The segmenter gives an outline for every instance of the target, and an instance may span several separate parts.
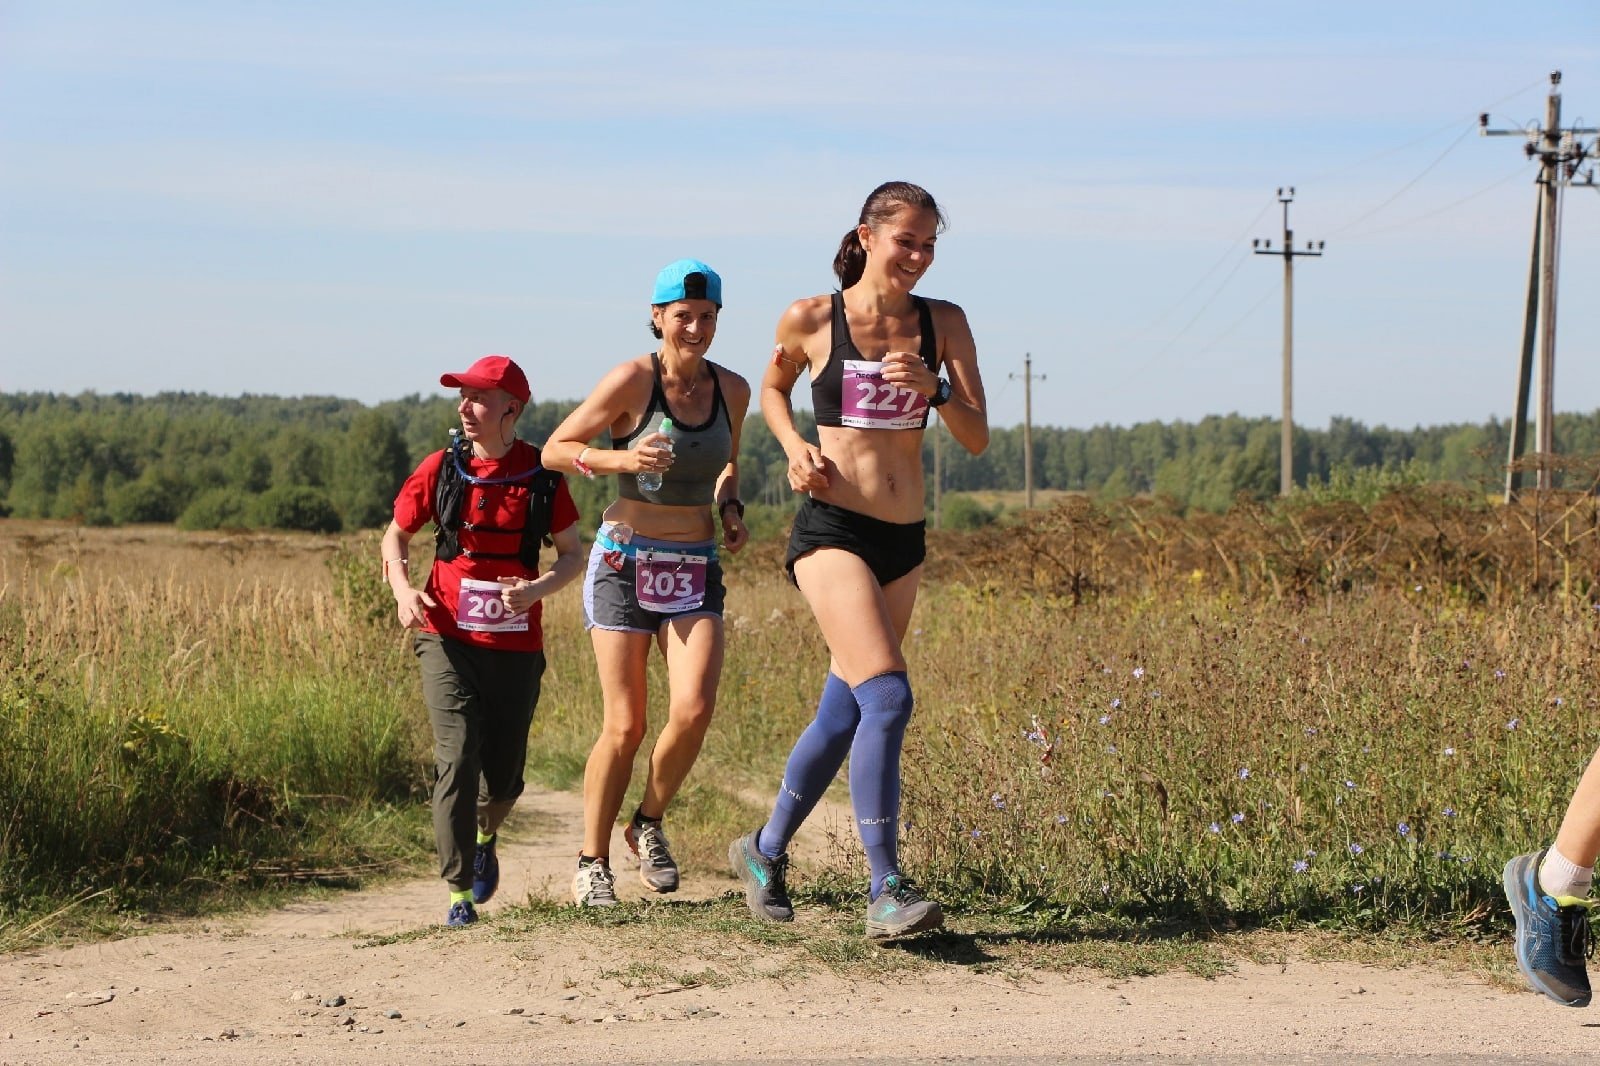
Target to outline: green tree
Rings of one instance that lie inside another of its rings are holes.
[[[251,525],[263,527],[314,532],[338,532],[342,527],[341,518],[324,490],[305,486],[283,485],[273,487],[252,500],[247,516]]]
[[[405,444],[392,420],[378,411],[366,410],[356,414],[339,447],[333,451],[330,467],[330,489],[346,528],[369,528],[384,525],[392,515],[394,496],[411,470]]]

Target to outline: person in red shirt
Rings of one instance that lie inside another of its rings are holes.
[[[441,876],[451,889],[447,925],[464,926],[477,920],[474,905],[486,902],[498,887],[497,831],[522,791],[527,739],[545,668],[540,601],[577,578],[583,567],[576,508],[563,477],[543,468],[539,449],[515,437],[515,422],[530,400],[525,373],[508,357],[490,354],[464,372],[441,376],[441,385],[460,389],[460,436],[451,447],[428,456],[402,486],[381,545],[383,575],[395,595],[399,623],[412,630],[435,744],[436,777],[432,799],[434,832]],[[429,521],[436,526],[435,560],[422,590],[410,585],[407,550],[413,536]],[[545,540],[557,551],[548,571],[540,573],[537,552]]]

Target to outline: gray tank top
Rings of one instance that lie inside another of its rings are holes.
[[[663,472],[662,486],[657,492],[646,492],[639,487],[635,473],[617,474],[617,495],[624,499],[673,506],[709,506],[714,502],[716,481],[731,459],[732,451],[731,424],[720,387],[720,380],[714,365],[708,363],[713,383],[713,403],[708,419],[700,425],[689,426],[670,410],[663,390],[659,354],[652,353],[654,384],[650,401],[636,429],[621,438],[613,437],[613,448],[630,448],[635,440],[655,430],[662,415],[672,418],[675,457],[672,465]]]

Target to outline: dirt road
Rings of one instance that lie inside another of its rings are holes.
[[[1600,1014],[1558,1008],[1540,998],[1425,969],[1389,970],[1295,960],[1269,966],[1243,962],[1228,976],[1210,980],[1179,974],[1116,981],[1094,974],[1034,973],[1022,981],[954,964],[844,978],[826,968],[761,970],[758,945],[740,944],[743,976],[728,984],[650,981],[639,964],[683,962],[689,969],[736,947],[708,938],[699,961],[650,959],[649,945],[635,939],[630,958],[618,956],[616,938],[578,923],[510,935],[492,919],[464,931],[437,931],[443,893],[437,879],[422,879],[229,922],[211,922],[141,937],[0,957],[0,1063],[265,1063],[712,1062],[735,1061],[1256,1062],[1522,1061],[1566,1064],[1600,1058]],[[503,889],[484,914],[533,895],[565,900],[581,815],[578,798],[563,792],[529,795],[502,845]],[[696,876],[685,888],[712,897],[733,889],[733,881]],[[645,896],[630,871],[618,871],[624,897]]]

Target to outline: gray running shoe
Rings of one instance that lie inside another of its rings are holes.
[[[640,879],[646,887],[657,893],[668,893],[676,891],[679,886],[679,869],[669,850],[669,844],[659,821],[649,821],[637,829],[631,820],[623,833],[627,844],[640,861]]]
[[[733,871],[743,884],[748,907],[754,916],[767,921],[784,922],[792,921],[794,916],[793,908],[786,889],[786,874],[789,862],[788,854],[784,853],[776,859],[768,859],[759,850],[757,845],[758,829],[732,842],[729,849],[729,859]]]
[[[883,939],[902,936],[939,927],[943,924],[942,908],[938,903],[924,898],[911,882],[897,873],[886,876],[882,890],[876,899],[868,904],[866,919],[866,936],[873,939]]]
[[[1512,858],[1503,869],[1503,883],[1515,922],[1515,950],[1519,968],[1535,989],[1566,1006],[1583,1007],[1591,1001],[1591,991],[1585,961],[1592,948],[1588,912],[1594,901],[1572,897],[1551,897],[1543,892],[1538,882],[1538,871],[1546,851],[1541,851]]]
[[[614,887],[614,877],[608,866],[601,861],[578,867],[573,882],[573,892],[578,907],[612,907],[618,903]]]

